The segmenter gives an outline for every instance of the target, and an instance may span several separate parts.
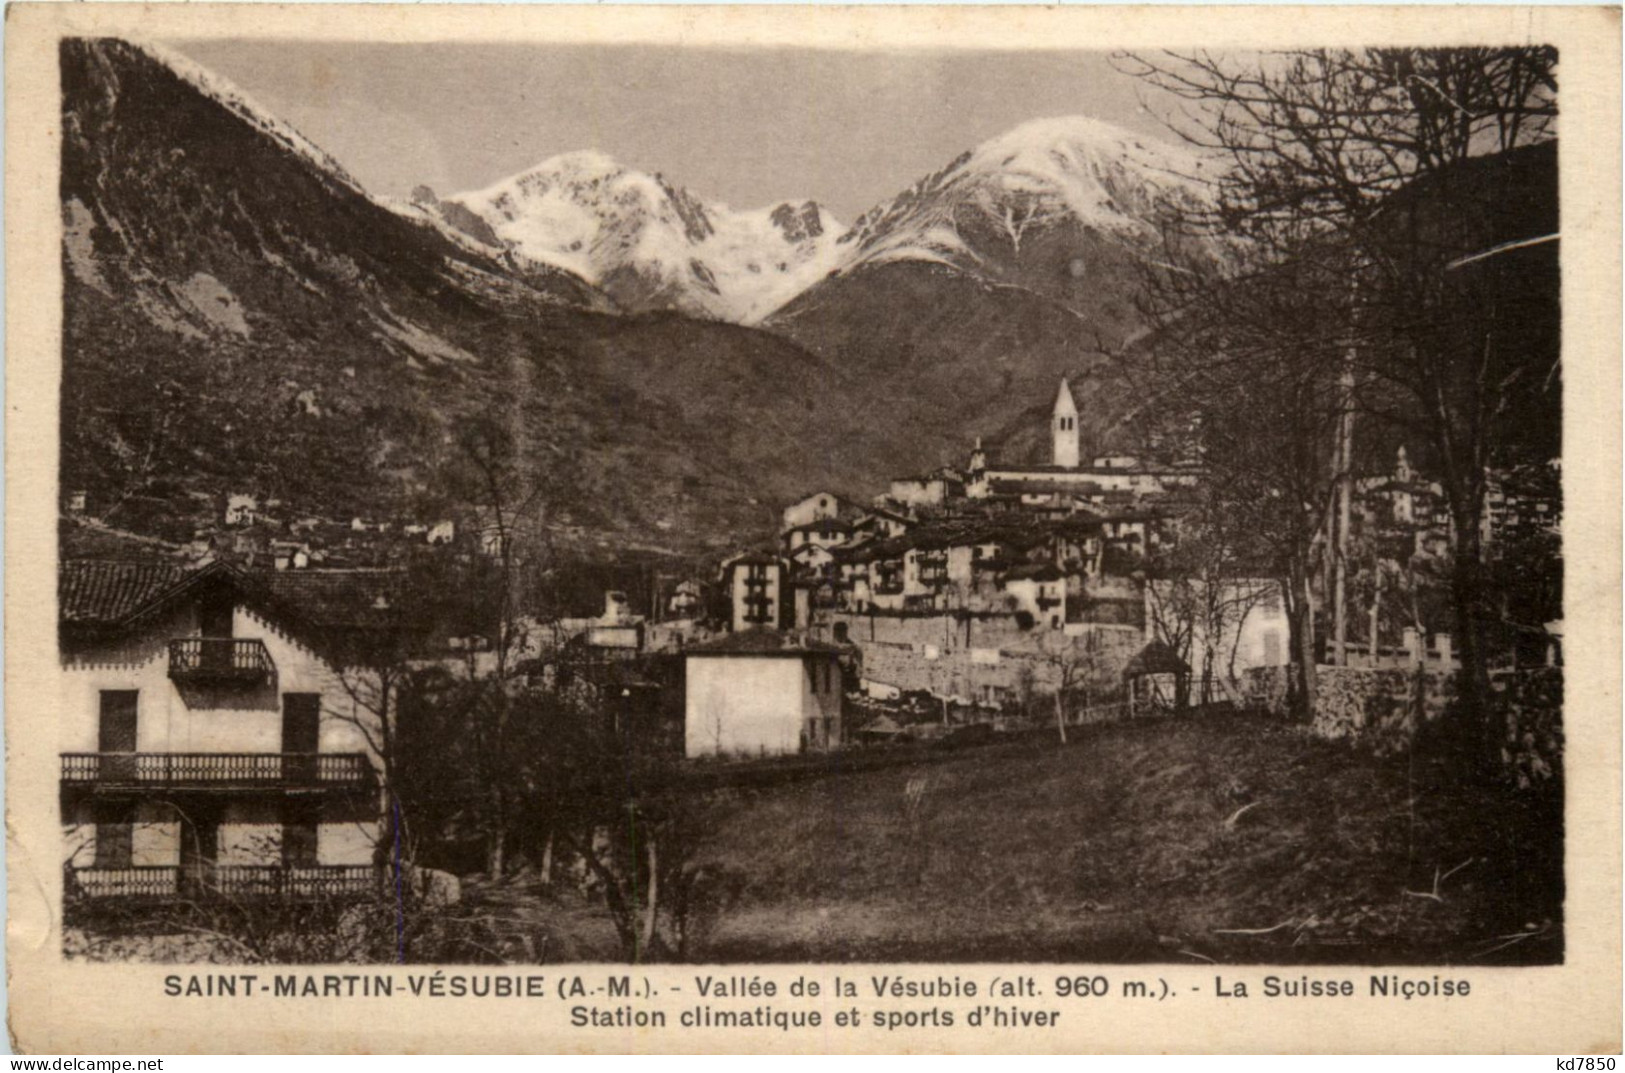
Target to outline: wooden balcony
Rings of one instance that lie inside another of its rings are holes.
[[[67,901],[88,900],[157,903],[190,900],[318,900],[350,898],[370,893],[377,884],[377,874],[371,865],[210,865],[185,869],[175,866],[154,866],[65,868],[64,889]]]
[[[229,638],[183,638],[169,641],[169,677],[180,684],[258,686],[270,682],[276,668],[264,643],[257,639]]]
[[[123,791],[150,789],[187,790],[271,790],[300,789],[361,790],[371,787],[374,771],[363,753],[66,753],[62,754],[61,780],[64,788]]]

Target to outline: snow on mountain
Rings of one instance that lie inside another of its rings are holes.
[[[481,229],[458,211],[471,213],[512,250],[532,260],[564,268],[597,285],[628,309],[674,308],[687,313],[745,324],[755,323],[836,267],[838,224],[816,202],[786,202],[770,208],[739,212],[719,203],[704,201],[660,176],[631,170],[595,150],[555,156],[530,170],[486,188],[445,198],[440,204],[450,223],[469,229]]]
[[[1027,236],[1064,222],[1131,242],[1153,236],[1158,213],[1166,204],[1204,201],[1215,167],[1194,151],[1082,116],[1032,120],[971,150],[886,203],[862,215],[840,239],[843,270],[861,264],[908,260],[938,262],[972,270],[986,255],[991,243],[1005,247],[999,253],[1019,257]]]
[[[373,200],[356,180],[330,155],[260,104],[229,80],[205,68],[179,52],[152,41],[129,41],[130,45],[165,66],[205,96],[214,100],[251,125],[274,139],[356,193]]]

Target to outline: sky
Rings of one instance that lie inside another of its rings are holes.
[[[373,44],[216,40],[171,42],[171,46],[229,80],[340,161],[363,185],[376,194],[403,197],[421,183],[443,196],[487,186],[563,152],[596,148],[632,168],[660,174],[700,196],[741,210],[812,197],[846,223],[987,139],[1033,118],[1084,113],[1154,136],[1166,134],[1162,122],[1142,105],[1145,87],[1116,70],[1105,52],[902,52],[579,45]]]

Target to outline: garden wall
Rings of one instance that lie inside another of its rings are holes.
[[[1418,700],[1426,721],[1440,718],[1456,697],[1455,674],[1428,669],[1419,678],[1415,670],[1320,666],[1316,676],[1316,709],[1310,724],[1311,732],[1326,738],[1358,740],[1383,751],[1406,748],[1416,735]],[[1508,762],[1526,769],[1526,778],[1546,777],[1561,754],[1563,671],[1559,667],[1493,672],[1491,682],[1499,718],[1506,722]],[[1287,667],[1254,669],[1244,673],[1245,697],[1252,707],[1279,715],[1287,714]]]
[[[1060,683],[1064,664],[1070,664],[1075,685],[1088,685],[1095,698],[1120,690],[1122,669],[1144,643],[1143,633],[1136,627],[1096,624],[1070,624],[1062,631],[1035,626],[1023,630],[1014,615],[866,615],[831,613],[820,616],[818,637],[834,640],[836,623],[845,624],[845,638],[861,651],[862,677],[907,691],[924,690],[936,695],[983,703],[1015,700],[1028,685],[1036,693],[1052,693]]]

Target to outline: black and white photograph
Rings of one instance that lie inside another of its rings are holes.
[[[57,538],[62,954],[86,962],[373,964],[1044,962],[1487,967],[1565,962],[1564,517],[1559,165],[1564,57],[1551,45],[1003,52],[130,37],[60,41],[61,366]]]
[[[1568,9],[1161,9],[22,4],[7,17],[7,951],[12,1047],[39,1053],[622,1051],[1616,1052],[1620,1033],[1619,11]]]

